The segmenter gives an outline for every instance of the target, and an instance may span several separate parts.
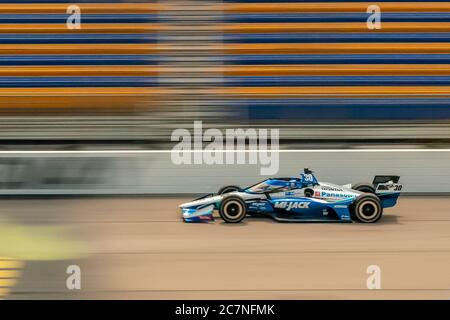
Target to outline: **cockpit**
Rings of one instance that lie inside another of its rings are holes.
[[[258,193],[279,192],[286,191],[298,188],[299,184],[299,179],[293,178],[271,178],[256,184],[245,190],[251,193]]]

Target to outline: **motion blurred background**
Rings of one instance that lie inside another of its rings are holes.
[[[0,23],[0,73],[1,139],[4,144],[47,144],[79,148],[87,144],[131,144],[142,145],[167,143],[173,129],[192,126],[193,120],[202,120],[208,127],[265,126],[281,128],[281,139],[287,143],[323,142],[348,143],[396,142],[417,144],[448,143],[450,50],[450,8],[447,2],[384,1],[379,3],[382,15],[382,30],[369,30],[366,25],[369,3],[348,1],[341,2],[287,1],[108,1],[78,1],[81,11],[81,29],[67,29],[67,1],[2,1]]]
[[[446,197],[430,198],[432,194],[450,193],[450,154],[447,149],[450,137],[450,2],[383,1],[379,2],[335,1],[209,1],[116,1],[0,0],[0,195],[0,296],[15,298],[203,298],[207,297],[270,298],[449,298],[450,203]],[[177,206],[186,194],[217,191],[222,184],[251,184],[262,179],[256,165],[215,166],[189,165],[175,166],[170,160],[171,134],[177,128],[191,129],[195,121],[203,121],[203,128],[279,128],[281,150],[301,149],[305,151],[280,153],[280,175],[294,175],[304,167],[313,168],[321,180],[343,183],[371,180],[374,174],[400,174],[407,194],[415,194],[374,230],[367,226],[274,226],[268,222],[251,222],[242,229],[222,225],[185,227],[179,220]],[[383,294],[365,292],[365,268],[372,263],[385,264],[387,280]],[[84,291],[73,293],[65,288],[66,266],[72,263],[82,266]],[[381,30],[367,29],[367,7],[374,4],[381,8]],[[81,8],[81,29],[67,28],[68,7],[74,3]],[[273,270],[285,268],[288,264],[300,270],[295,278]],[[108,195],[104,198],[67,198],[71,195]],[[204,262],[215,267],[205,272]]]

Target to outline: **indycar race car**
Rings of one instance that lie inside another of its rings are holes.
[[[319,182],[309,169],[305,169],[298,177],[286,178],[270,178],[246,188],[240,188],[236,186],[227,186],[220,189],[217,194],[210,194],[181,205],[182,215],[185,222],[203,222],[214,221],[213,212],[218,209],[221,218],[228,223],[239,223],[248,215],[263,215],[271,217],[277,221],[284,222],[351,222],[355,220],[364,223],[373,223],[379,221],[383,213],[383,209],[395,206],[402,187],[398,182],[400,176],[380,175],[375,176],[372,183],[364,183],[341,185],[323,182]]]

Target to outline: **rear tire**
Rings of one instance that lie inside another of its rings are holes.
[[[227,193],[238,191],[240,190],[240,187],[232,185],[228,186],[225,186],[219,189],[218,194],[221,195]]]
[[[372,184],[366,183],[357,183],[353,185],[352,184],[352,189],[355,190],[362,192],[367,193],[375,194],[375,189]]]
[[[358,222],[365,223],[374,223],[381,219],[383,212],[383,208],[380,199],[376,195],[368,193],[364,193],[356,199],[353,208],[354,212],[353,213]]]
[[[246,205],[243,199],[237,196],[232,195],[225,197],[222,201],[219,211],[220,216],[225,222],[230,223],[239,223],[245,218],[247,211]]]

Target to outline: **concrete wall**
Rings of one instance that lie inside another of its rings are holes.
[[[133,151],[105,152],[79,151],[65,152],[0,152],[0,194],[163,194],[216,192],[221,185],[236,184],[242,186],[250,185],[266,178],[260,173],[261,165],[174,165],[169,152]],[[404,185],[404,191],[410,193],[431,193],[450,192],[450,149],[432,150],[363,150],[283,151],[279,153],[280,168],[276,176],[296,176],[305,166],[314,170],[319,180],[342,184],[366,181],[370,182],[375,174],[396,174],[401,176],[400,180]]]

